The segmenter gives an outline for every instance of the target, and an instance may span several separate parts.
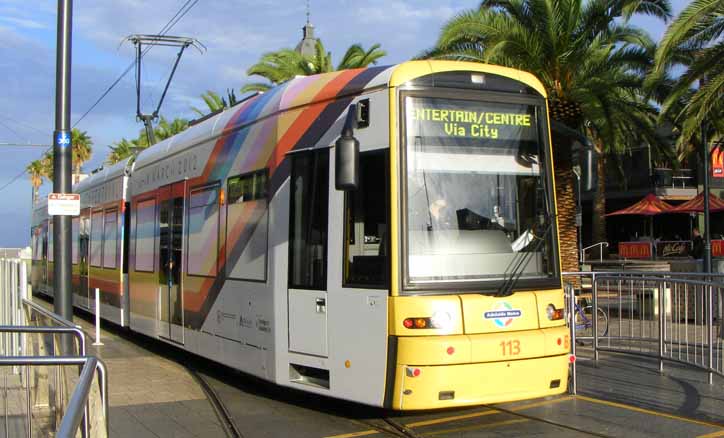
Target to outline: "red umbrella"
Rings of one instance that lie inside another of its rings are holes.
[[[692,199],[671,209],[668,213],[700,213],[704,211],[704,193],[702,192]],[[710,212],[717,212],[724,211],[724,201],[723,201],[715,195],[710,193],[709,198],[709,204]]]
[[[658,198],[655,194],[649,193],[640,201],[626,208],[605,215],[605,216],[628,215],[635,215],[652,216],[668,212],[674,207]]]

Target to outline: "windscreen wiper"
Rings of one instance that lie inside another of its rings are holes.
[[[499,291],[493,296],[500,297],[505,297],[514,294],[513,290],[518,281],[531,259],[533,255],[537,253],[546,238],[551,232],[552,226],[555,221],[551,220],[550,215],[545,215],[541,227],[545,226],[543,232],[539,235],[535,232],[535,228],[532,229],[533,241],[532,247],[527,251],[522,250],[515,255],[504,272],[504,274],[511,273],[505,280]]]

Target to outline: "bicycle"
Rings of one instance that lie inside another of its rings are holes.
[[[593,306],[588,304],[584,297],[582,300],[582,306],[576,301],[574,310],[575,314],[575,328],[578,336],[587,337],[593,337],[593,319],[592,314],[593,310]],[[608,333],[608,316],[604,310],[600,307],[597,307],[596,312],[596,324],[597,332],[599,337],[605,337]]]

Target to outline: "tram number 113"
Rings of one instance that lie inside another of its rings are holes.
[[[507,341],[503,341],[499,344],[502,349],[502,356],[514,356],[519,355],[521,350],[520,347],[520,340],[509,340]]]

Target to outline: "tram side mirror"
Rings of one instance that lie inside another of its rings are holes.
[[[587,141],[583,144],[576,140],[573,145],[573,161],[574,171],[580,179],[581,187],[581,191],[592,191],[596,190],[597,184],[597,154],[592,144]]]
[[[353,191],[357,189],[359,184],[359,142],[354,136],[353,128],[356,123],[357,115],[357,110],[356,105],[350,105],[342,132],[340,136],[335,143],[335,186],[337,190],[346,191]]]

